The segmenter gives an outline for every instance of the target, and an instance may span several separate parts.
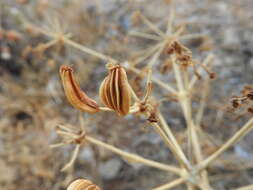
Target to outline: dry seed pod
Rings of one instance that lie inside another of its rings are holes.
[[[100,87],[100,93],[99,91],[100,97],[101,99],[104,104],[111,109],[112,109],[119,113],[119,115],[124,115],[128,114],[130,108],[131,102],[131,90],[130,92],[127,76],[125,71],[124,68],[119,65],[109,65],[108,67],[109,71],[109,75],[105,78]]]
[[[85,179],[78,179],[74,181],[68,186],[67,190],[102,190],[99,187],[90,181]]]
[[[99,107],[95,101],[91,99],[82,91],[74,78],[73,74],[73,70],[71,67],[67,66],[61,66],[60,69],[60,74],[63,85],[63,86],[65,93],[66,96],[71,105],[76,108],[82,111],[91,113],[95,113],[99,111]]]

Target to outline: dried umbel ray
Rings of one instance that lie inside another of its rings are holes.
[[[102,190],[99,187],[92,182],[88,180],[84,179],[78,179],[74,181],[68,186],[67,190]]]
[[[111,109],[115,110],[119,115],[124,115],[128,114],[131,104],[131,89],[130,89],[126,73],[123,67],[117,64],[117,65],[112,64],[108,64],[109,73],[107,77],[105,78],[100,87],[100,93],[99,91],[100,97],[101,99],[104,104]]]
[[[99,111],[99,107],[97,103],[86,95],[80,88],[73,75],[73,70],[71,67],[62,65],[60,68],[60,74],[63,85],[64,90],[67,98],[71,105],[76,108],[82,111],[90,113],[95,113]]]

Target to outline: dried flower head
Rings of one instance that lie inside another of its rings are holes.
[[[102,190],[99,187],[92,182],[88,180],[84,179],[78,179],[74,181],[68,186],[67,190]]]
[[[169,42],[166,49],[167,54],[172,55],[170,54],[174,54],[179,61],[183,64],[187,66],[189,61],[190,63],[192,59],[192,54],[190,50],[178,41],[177,40],[173,40]]]
[[[61,66],[60,69],[60,74],[62,81],[64,90],[67,98],[71,105],[76,108],[82,111],[91,113],[95,113],[99,111],[99,107],[97,103],[92,99],[90,98],[82,91],[74,78],[73,74],[73,70],[71,67],[67,66]]]
[[[129,87],[127,76],[125,71],[123,67],[119,65],[108,64],[109,73],[107,77],[105,78],[100,87],[100,93],[99,91],[100,97],[101,99],[104,104],[111,109],[115,110],[119,115],[124,115],[128,114],[130,108],[131,102],[131,91]]]
[[[245,85],[242,91],[241,92],[243,96],[245,96],[251,100],[253,100],[253,87],[249,85]]]

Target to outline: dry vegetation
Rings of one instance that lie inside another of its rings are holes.
[[[0,166],[0,189],[7,190],[25,189],[30,190],[66,189],[70,182],[78,178],[88,178],[104,190],[181,189],[224,190],[228,189],[245,190],[253,189],[251,185],[253,179],[252,170],[253,165],[251,131],[253,127],[253,80],[252,76],[253,66],[253,5],[251,0],[239,1],[180,0],[172,1],[124,0],[120,1],[104,0],[60,0],[56,1],[42,0],[0,0]],[[78,83],[88,96],[81,94]],[[107,75],[107,79],[99,90],[101,84]],[[124,74],[125,69],[127,74],[129,85]],[[74,77],[79,83],[72,82]],[[86,185],[93,182],[85,181]],[[107,88],[118,89],[114,91]]]

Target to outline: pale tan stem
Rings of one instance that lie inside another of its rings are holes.
[[[163,42],[156,53],[154,55],[148,63],[149,64],[147,64],[149,68],[152,68],[153,64],[154,65],[161,54],[166,44],[166,42]]]
[[[138,112],[139,110],[139,108],[134,106],[133,105],[130,109],[129,114]],[[102,111],[109,112],[113,112],[115,111],[111,109],[106,107],[100,107],[98,108]]]
[[[109,61],[112,62],[116,62],[118,61],[114,59],[109,56],[107,56],[94,50],[93,50],[82,45],[69,39],[67,35],[59,33],[54,33],[46,31],[38,27],[35,27],[36,30],[41,33],[49,37],[54,38],[58,40],[60,40],[69,45],[77,49],[81,50],[81,51],[94,56],[99,58],[107,62]]]
[[[99,107],[99,110],[102,111],[107,111],[112,112],[115,111],[107,107]]]
[[[81,145],[80,144],[76,145],[76,146],[70,161],[61,169],[61,171],[65,171],[71,167],[72,167],[78,155],[80,148]]]
[[[191,102],[189,85],[188,76],[187,70],[183,70],[183,77],[182,79],[181,73],[179,69],[179,66],[173,60],[173,67],[175,74],[179,91],[179,101],[182,108],[187,125],[187,128],[189,140],[189,147],[190,149],[192,144],[193,148],[193,151],[197,161],[197,163],[200,163],[203,159],[201,148],[198,137],[196,129],[196,127],[192,118]],[[209,183],[207,173],[205,170],[200,174],[203,178],[205,186],[210,187]]]
[[[209,165],[215,160],[216,160],[218,156],[219,156],[229,148],[237,142],[242,138],[250,131],[253,129],[253,118],[252,118],[238,131],[224,144],[215,152],[210,156],[198,165],[196,168],[199,171],[205,168]]]
[[[183,158],[181,153],[180,155],[179,149],[177,149],[164,132],[160,126],[156,123],[151,123],[154,128],[156,131],[161,137],[165,143],[169,148],[172,152],[178,161],[182,166],[188,170],[192,167],[191,166],[188,161],[184,156]]]
[[[207,81],[205,83],[204,89],[202,90],[200,103],[199,108],[197,112],[195,120],[196,126],[200,127],[201,119],[202,121],[204,111],[207,101],[206,101],[209,91],[209,79],[207,79]]]
[[[66,145],[66,143],[59,143],[55,144],[49,145],[50,148],[56,148]]]
[[[152,76],[151,79],[152,81],[168,91],[174,94],[177,94],[177,91],[172,87],[156,78]],[[129,70],[130,70],[138,75],[142,75],[141,71],[139,69],[135,68],[128,64],[129,65],[125,67]]]
[[[211,54],[209,54],[205,59],[202,64],[205,66],[209,64],[214,58],[215,57]],[[195,74],[191,80],[190,79],[189,88],[190,90],[193,89],[194,86],[198,79],[198,78]]]
[[[247,186],[241,187],[234,190],[252,190],[253,189],[253,185],[249,185]]]
[[[130,84],[128,84],[130,90],[133,97],[136,102],[139,102],[140,100],[138,97]]]
[[[140,57],[133,61],[133,66],[134,66],[143,61],[149,57],[161,47],[161,45],[164,45],[161,43],[159,43],[149,49],[147,49],[144,55]]]
[[[177,95],[177,91],[175,89],[164,82],[154,77],[152,77],[152,81],[164,89],[172,93],[174,94],[172,95]]]
[[[81,45],[69,39],[64,37],[63,40],[65,43],[69,45],[86,53],[92,55],[101,59],[107,62],[112,62],[114,63],[118,61],[110,57],[96,51]]]
[[[195,190],[195,188],[191,183],[187,183],[187,190]]]
[[[166,38],[166,35],[156,26],[151,22],[143,15],[140,13],[139,12],[140,17],[147,26],[157,34],[162,37],[165,38]]]
[[[170,10],[170,12],[167,24],[166,33],[167,36],[171,34],[172,34],[173,31],[172,30],[173,23],[175,16],[175,12],[173,4],[172,3]]]
[[[183,113],[185,119],[187,124],[188,142],[188,151],[191,152],[191,126],[192,128],[191,122],[191,118],[187,105],[187,101],[188,101],[187,97],[188,95],[185,89],[184,82],[182,78],[182,77],[179,66],[178,65],[176,62],[175,57],[172,57],[172,61],[173,69],[175,75],[177,86],[179,91],[178,95],[178,99],[182,109]]]
[[[146,33],[142,32],[134,31],[130,31],[128,34],[132,36],[144,38],[146,39],[158,41],[162,40],[163,39],[159,36]]]
[[[184,86],[182,78],[178,64],[177,64],[174,56],[173,55],[172,60],[173,69],[175,76],[176,80],[178,88],[178,89],[180,92],[184,92]]]
[[[170,129],[169,125],[168,125],[163,116],[159,111],[158,116],[158,117],[162,127],[164,130],[166,134],[175,147],[175,148],[178,152],[180,156],[185,163],[190,167],[190,164],[185,155],[182,149],[177,141],[175,137]]]
[[[70,138],[78,138],[79,136],[75,134],[71,133],[73,132],[61,131],[56,131],[56,133]]]
[[[183,178],[179,178],[175,180],[173,180],[173,181],[158,187],[151,189],[154,190],[167,190],[177,186],[181,184],[185,181]]]
[[[206,35],[201,33],[197,33],[195,34],[189,34],[183,35],[178,38],[181,40],[188,40],[196,38],[202,38],[206,36]]]
[[[135,162],[141,163],[148,166],[162,170],[168,171],[173,173],[177,175],[181,175],[181,169],[180,169],[176,167],[150,160],[134,154],[123,151],[111,145],[105,143],[89,136],[86,136],[85,138],[87,142],[97,145],[113,152],[116,154],[117,154],[128,160]]]
[[[187,110],[188,115],[187,122],[191,127],[190,128],[191,141],[193,146],[194,154],[196,158],[197,163],[199,163],[203,161],[203,157],[201,149],[201,146],[199,142],[199,138],[197,132],[197,127],[194,123],[192,116],[191,100],[190,93],[188,77],[188,74],[186,70],[184,70],[184,80],[186,95],[187,93],[186,99],[183,103],[187,104],[185,106]],[[203,183],[202,187],[206,187],[201,189],[205,190],[206,189],[211,189],[210,185],[209,184],[208,174],[206,170],[201,171],[201,175],[203,179]],[[202,109],[204,109],[204,107],[199,108]]]

